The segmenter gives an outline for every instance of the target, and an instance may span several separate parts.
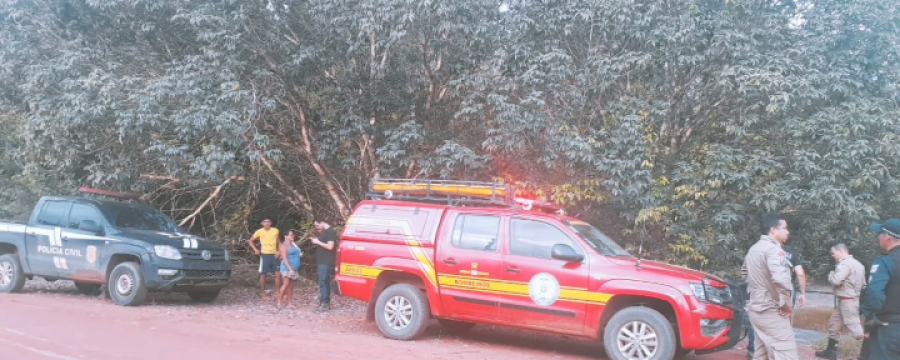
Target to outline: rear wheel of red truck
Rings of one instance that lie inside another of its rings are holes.
[[[24,286],[26,279],[17,256],[13,254],[8,254],[6,255],[0,256],[0,293],[16,293],[21,291]]]
[[[647,307],[637,306],[624,309],[615,314],[606,325],[603,336],[604,346],[608,357],[612,360],[670,360],[675,356],[677,339],[670,323],[660,312]]]
[[[430,308],[426,295],[415,286],[408,284],[395,284],[385,289],[378,297],[375,309],[375,320],[380,331],[388,338],[399,340],[411,340],[422,334],[430,319]]]

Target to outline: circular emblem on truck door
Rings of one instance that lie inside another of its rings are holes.
[[[86,249],[86,259],[88,263],[93,264],[96,262],[97,258],[97,250],[95,246],[88,246]]]
[[[543,306],[549,306],[553,304],[558,300],[560,293],[560,285],[557,279],[552,275],[548,273],[539,273],[532,277],[528,285],[528,290],[530,298],[538,305]]]
[[[211,259],[211,254],[209,250],[203,250],[201,253],[202,258],[207,261]]]

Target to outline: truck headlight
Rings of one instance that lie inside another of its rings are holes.
[[[724,305],[732,302],[732,295],[729,287],[725,284],[717,281],[704,278],[701,283],[691,283],[690,286],[696,298],[701,301],[715,304]]]
[[[179,250],[171,246],[165,245],[155,245],[154,247],[156,255],[161,258],[165,259],[174,260],[181,260],[182,258],[181,254],[180,254]]]

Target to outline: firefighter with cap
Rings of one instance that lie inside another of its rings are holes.
[[[864,337],[864,332],[860,319],[859,300],[861,292],[865,284],[865,267],[850,254],[848,248],[844,243],[834,245],[831,249],[831,255],[837,262],[836,268],[828,276],[828,280],[834,288],[835,302],[835,307],[829,322],[829,341],[826,349],[816,352],[816,356],[826,359],[837,360],[837,347],[842,330],[845,326],[855,338],[861,341]]]
[[[782,245],[787,241],[789,234],[786,220],[781,215],[768,215],[763,218],[761,230],[763,234],[757,243],[752,246],[745,258],[742,268],[742,275],[748,284],[749,300],[747,306],[749,318],[756,338],[753,360],[798,360],[798,355],[796,343],[790,317],[793,310],[790,270]]]
[[[879,246],[887,253],[877,258],[873,261],[870,271],[869,283],[866,289],[865,300],[861,307],[862,313],[867,314],[874,314],[874,318],[865,320],[867,325],[874,324],[877,328],[877,338],[869,344],[869,360],[895,360],[900,359],[900,219],[890,219],[881,224],[874,224],[870,227],[872,231],[878,234]]]

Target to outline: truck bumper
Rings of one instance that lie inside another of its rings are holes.
[[[732,348],[746,335],[749,325],[745,312],[742,310],[736,310],[727,335],[727,342],[724,343],[714,348],[701,350],[695,350],[695,354],[700,355],[727,350]]]
[[[144,280],[149,290],[156,291],[175,292],[198,291],[214,291],[225,287],[230,283],[233,265],[228,261],[201,261],[167,260],[156,258],[151,261],[144,261]]]
[[[725,343],[709,349],[695,350],[695,355],[700,355],[727,350],[732,348],[745,337],[750,325],[746,312],[743,307],[745,303],[745,289],[741,286],[734,284],[729,284],[733,296],[732,309],[734,315],[730,322],[730,326],[726,336],[727,340]]]

